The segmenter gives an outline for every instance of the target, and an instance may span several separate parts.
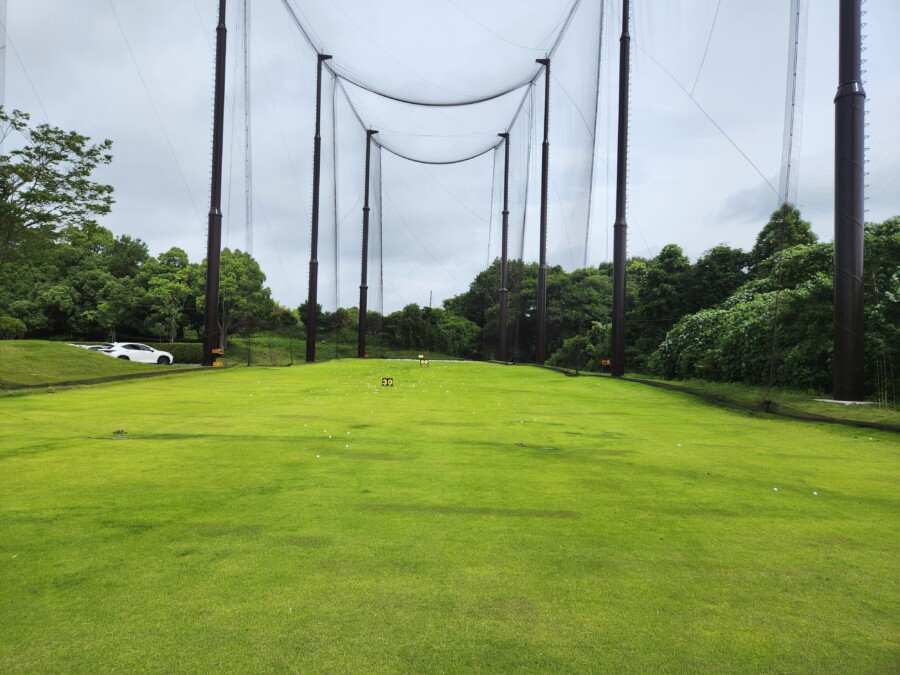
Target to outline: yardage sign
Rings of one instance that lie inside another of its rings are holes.
[[[394,381],[392,377],[383,377],[381,380],[382,386],[392,387],[394,385]]]

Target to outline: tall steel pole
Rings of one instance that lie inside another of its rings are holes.
[[[617,171],[616,216],[614,227],[612,346],[612,361],[611,372],[613,376],[621,377],[625,371],[624,345],[625,341],[625,300],[627,231],[626,208],[629,95],[630,60],[630,39],[629,26],[630,0],[623,0],[622,31],[620,42]]]
[[[318,238],[319,194],[321,166],[321,79],[323,62],[332,58],[330,55],[317,54],[316,106],[316,114],[314,144],[313,189],[312,202],[312,217],[309,274],[309,288],[307,317],[306,362],[315,362],[317,320],[317,286],[318,264],[317,256]]]
[[[544,364],[546,356],[546,327],[547,275],[547,225],[548,203],[549,163],[549,113],[550,91],[550,59],[537,59],[536,62],[545,65],[545,85],[544,118],[542,153],[541,203],[540,222],[540,248],[539,271],[537,295],[537,315],[538,329],[536,363]]]
[[[839,31],[839,83],[835,99],[835,219],[834,274],[835,331],[834,336],[834,397],[839,400],[861,400],[864,395],[864,297],[863,274],[864,234],[864,133],[865,93],[861,79],[861,0],[841,0]]]
[[[508,361],[507,348],[507,324],[508,302],[508,240],[509,218],[508,198],[509,184],[509,160],[510,156],[509,133],[502,133],[498,135],[504,139],[504,170],[501,255],[501,276],[499,293],[500,297],[499,314],[499,360]]]
[[[363,217],[361,273],[358,330],[358,358],[366,358],[367,305],[367,279],[369,232],[369,215],[370,211],[369,202],[371,141],[372,135],[379,132],[373,130],[367,130],[366,139],[364,196]]]
[[[211,198],[208,221],[206,289],[202,365],[211,367],[215,361],[214,349],[218,349],[220,332],[218,320],[222,216],[221,203],[225,70],[227,28],[225,22],[226,0],[219,0],[218,24],[216,30],[216,49],[212,159]]]

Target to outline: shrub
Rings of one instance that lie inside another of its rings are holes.
[[[18,319],[8,316],[0,316],[0,339],[16,339],[21,338],[25,335],[27,328],[25,323]]]
[[[172,353],[175,364],[198,364],[202,363],[203,347],[202,343],[145,343],[154,348]]]

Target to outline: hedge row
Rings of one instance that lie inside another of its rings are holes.
[[[146,344],[158,350],[169,352],[173,355],[174,363],[179,364],[200,364],[202,361],[203,347],[202,343],[165,343],[147,342]]]

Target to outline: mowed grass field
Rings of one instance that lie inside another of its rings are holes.
[[[0,399],[0,672],[208,671],[381,672],[898,672],[900,668],[900,438],[896,434],[749,415],[717,408],[688,396],[605,378],[570,378],[538,368],[474,364],[346,360],[280,369],[235,368]]]

